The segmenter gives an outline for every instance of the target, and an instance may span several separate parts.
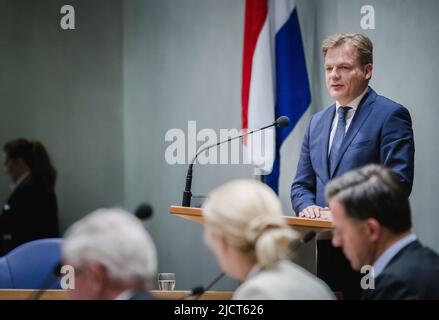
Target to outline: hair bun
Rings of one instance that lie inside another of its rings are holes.
[[[266,230],[274,228],[281,228],[285,226],[285,222],[279,217],[260,216],[252,220],[247,226],[245,230],[245,236],[248,241],[254,244],[257,240]]]

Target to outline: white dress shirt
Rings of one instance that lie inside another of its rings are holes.
[[[368,87],[366,87],[364,91],[356,98],[346,105],[343,105],[343,107],[350,107],[351,109],[347,112],[346,117],[346,124],[345,131],[346,133],[351,123],[359,104],[366,93],[367,93]],[[332,144],[333,139],[335,135],[338,122],[338,110],[341,106],[341,105],[337,100],[336,103],[336,110],[334,118],[332,124],[330,135],[329,145],[328,152],[328,157],[330,152]]]
[[[122,292],[117,296],[112,300],[129,300],[134,295],[134,291],[132,290],[126,290]]]

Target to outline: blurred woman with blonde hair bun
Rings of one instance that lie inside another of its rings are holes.
[[[214,190],[210,195],[203,208],[203,213],[205,221],[205,240],[216,256],[222,270],[231,277],[240,281],[240,285],[234,293],[233,299],[334,299],[333,294],[323,282],[301,267],[292,262],[292,245],[300,239],[298,233],[289,227],[285,219],[280,201],[271,189],[262,183],[254,180],[237,180],[225,184]]]

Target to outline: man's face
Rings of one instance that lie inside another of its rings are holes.
[[[369,240],[366,228],[366,223],[347,216],[345,209],[336,199],[332,199],[329,204],[333,219],[333,228],[334,228],[332,240],[333,246],[342,248],[345,256],[350,262],[353,269],[359,271],[363,265],[371,265],[373,262],[373,247]]]
[[[360,95],[367,86],[368,82],[372,74],[372,64],[368,64],[364,66],[361,65],[358,58],[358,50],[354,47],[348,44],[343,44],[337,47],[328,49],[325,58],[325,72],[327,89],[331,97],[342,105],[346,105]]]

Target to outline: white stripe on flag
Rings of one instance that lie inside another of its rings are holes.
[[[250,84],[248,110],[248,131],[268,125],[274,121],[275,109],[274,83],[273,66],[274,62],[268,23],[267,18],[259,35],[253,57],[252,71]],[[275,130],[271,128],[248,137],[246,152],[249,162],[253,164],[266,174],[271,173],[275,155]]]
[[[274,28],[276,34],[285,23],[286,23],[295,7],[295,2],[291,0],[269,0],[268,14],[271,20],[274,21]]]

